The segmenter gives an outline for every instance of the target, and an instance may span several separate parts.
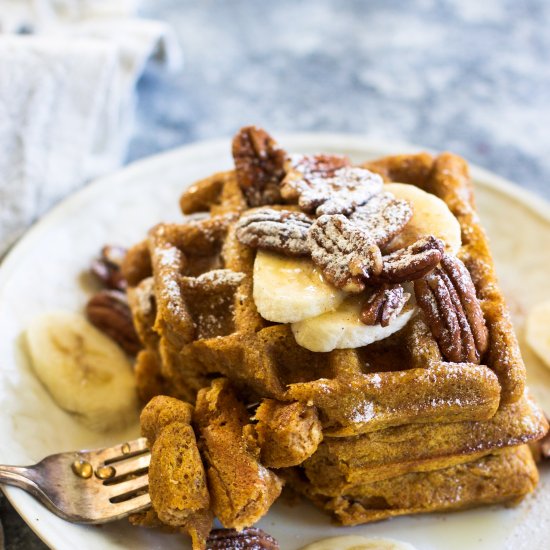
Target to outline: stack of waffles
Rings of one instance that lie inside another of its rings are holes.
[[[149,402],[142,415],[142,428],[152,445],[150,488],[153,510],[132,520],[142,525],[168,524],[191,533],[196,548],[202,548],[214,515],[227,527],[244,528],[265,514],[285,484],[348,526],[405,514],[453,510],[494,503],[517,502],[534,489],[539,477],[527,443],[542,438],[549,426],[525,388],[525,369],[501,291],[498,287],[485,233],[478,221],[466,162],[450,153],[434,157],[426,153],[388,157],[352,167],[348,158],[334,155],[288,155],[261,128],[242,128],[233,141],[235,170],[214,175],[191,186],[181,198],[182,224],[160,224],[128,252],[123,265],[134,322],[143,345],[135,368],[141,399]],[[302,274],[323,291],[320,309],[309,310],[308,285],[296,294]]]

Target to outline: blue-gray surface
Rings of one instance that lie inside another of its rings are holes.
[[[256,123],[272,131],[335,131],[359,133],[390,141],[409,142],[432,148],[451,150],[526,187],[550,196],[550,82],[550,2],[544,0],[415,0],[344,1],[340,0],[214,1],[157,0],[147,14],[170,21],[177,30],[187,61],[180,75],[164,75],[150,69],[140,84],[140,111],[137,132],[130,149],[131,160],[195,140],[231,135],[240,125]]]
[[[256,123],[272,131],[334,131],[358,133],[388,141],[409,142],[432,148],[450,150],[550,198],[550,56],[550,3],[546,0],[364,0],[271,0],[151,0],[145,14],[171,22],[179,36],[187,61],[181,73],[168,75],[151,65],[140,83],[138,123],[128,158],[132,160],[193,141],[230,135],[241,125]],[[0,511],[5,525],[7,549],[32,549],[45,548],[20,521],[2,497]]]

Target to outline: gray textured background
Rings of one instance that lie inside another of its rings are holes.
[[[178,34],[187,60],[182,72],[168,76],[151,65],[140,83],[138,123],[128,156],[132,160],[193,141],[232,135],[239,126],[255,123],[275,134],[279,131],[334,131],[358,133],[388,141],[409,142],[430,148],[451,150],[550,199],[550,12],[548,0],[275,0],[154,0],[145,14],[171,22]],[[1,497],[0,512],[6,533],[6,548],[32,550],[44,547]]]
[[[550,2],[543,0],[365,0],[278,0],[274,2],[254,0],[215,1],[158,0],[148,14],[169,20],[176,28],[186,56],[186,67],[177,77],[148,73],[140,85],[141,106],[138,131],[129,152],[132,159],[196,140],[230,135],[241,125],[255,123],[274,133],[278,131],[335,131],[359,133],[390,141],[405,141],[436,149],[449,149],[524,186],[550,194],[550,104]]]

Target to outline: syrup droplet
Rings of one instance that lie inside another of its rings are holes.
[[[130,444],[129,443],[125,443],[121,446],[121,450],[122,454],[129,454],[131,450]]]
[[[71,464],[71,468],[74,474],[84,479],[87,479],[91,477],[93,473],[93,469],[90,463],[84,460],[76,460]]]
[[[114,467],[110,466],[103,466],[96,469],[95,474],[98,478],[104,480],[112,478],[115,474],[116,472]]]

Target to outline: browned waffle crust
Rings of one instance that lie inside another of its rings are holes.
[[[538,473],[527,445],[515,448],[508,448],[497,454],[490,454],[467,463],[422,473],[415,472],[372,483],[358,484],[334,497],[325,495],[296,470],[286,472],[285,477],[292,487],[312,500],[315,505],[332,513],[335,519],[344,525],[352,525],[380,520],[399,515],[457,510],[488,504],[507,502],[517,502],[534,489],[538,480]]]
[[[448,152],[436,157],[425,153],[382,158],[362,165],[389,181],[413,184],[441,198],[460,222],[463,243],[458,255],[471,274],[489,331],[489,348],[478,364],[446,362],[422,315],[415,316],[404,329],[389,338],[362,348],[316,353],[298,346],[288,325],[269,323],[258,314],[252,296],[252,273],[255,251],[237,241],[234,223],[249,207],[234,171],[217,174],[191,186],[179,201],[186,218],[182,224],[160,224],[151,230],[146,240],[130,250],[123,267],[136,327],[145,348],[138,357],[136,372],[140,393],[145,400],[160,392],[193,402],[199,392],[196,421],[207,467],[221,475],[221,462],[228,461],[229,472],[236,465],[227,458],[214,458],[216,442],[229,438],[249,467],[291,467],[278,472],[288,483],[343,523],[361,523],[401,514],[452,509],[494,502],[515,501],[532,490],[537,480],[536,469],[527,448],[520,445],[542,437],[549,427],[541,413],[525,393],[525,369],[502,293],[498,286],[487,240],[476,214],[467,164]],[[274,473],[271,487],[249,489],[254,510],[266,511],[279,489]],[[214,511],[230,525],[244,526],[248,521],[239,519],[240,508],[221,503]],[[206,402],[218,401],[217,416],[230,413],[232,427],[220,426]],[[253,423],[245,418],[244,405],[264,400]],[[226,382],[213,380],[220,377],[231,382],[231,407],[218,399]],[[417,503],[401,498],[405,486],[407,494],[419,494]],[[464,492],[457,496],[454,479],[460,479]],[[222,494],[210,480],[210,495]],[[193,217],[200,212],[209,212],[211,217]],[[488,472],[485,482],[479,468]]]
[[[198,449],[195,434],[191,424],[193,407],[176,399],[159,395],[149,402],[142,412],[141,418],[142,430],[151,445],[151,461],[149,469],[149,490],[154,511],[132,517],[134,523],[150,525],[159,522],[164,525],[179,527],[191,536],[195,547],[202,547],[207,539],[213,518],[204,467]]]
[[[212,211],[220,214],[212,218],[175,225],[162,224],[152,229],[148,239],[148,248],[138,245],[151,259],[156,310],[153,327],[154,341],[145,341],[157,355],[160,373],[168,380],[171,393],[192,400],[197,391],[216,375],[227,376],[248,398],[268,397],[284,401],[298,400],[318,406],[325,431],[334,435],[352,435],[408,423],[489,419],[501,403],[511,403],[521,398],[525,384],[525,370],[501,292],[495,282],[494,269],[486,238],[473,209],[471,186],[465,163],[453,155],[445,154],[435,159],[423,154],[384,159],[365,165],[390,179],[418,185],[442,198],[458,218],[462,228],[463,246],[459,254],[470,270],[483,306],[490,334],[490,348],[483,365],[451,364],[443,360],[437,345],[421,319],[416,320],[390,342],[376,343],[365,349],[339,350],[322,354],[309,351],[297,345],[288,326],[268,324],[257,313],[252,297],[252,271],[254,251],[238,242],[234,234],[234,220],[246,207],[245,199],[231,174],[217,175],[194,186],[182,199],[185,213],[192,213],[196,207],[205,208],[204,196],[212,200]],[[150,320],[142,321],[142,309],[133,307],[140,335],[151,331]],[[133,274],[135,264],[148,262],[135,260],[124,270]]]

